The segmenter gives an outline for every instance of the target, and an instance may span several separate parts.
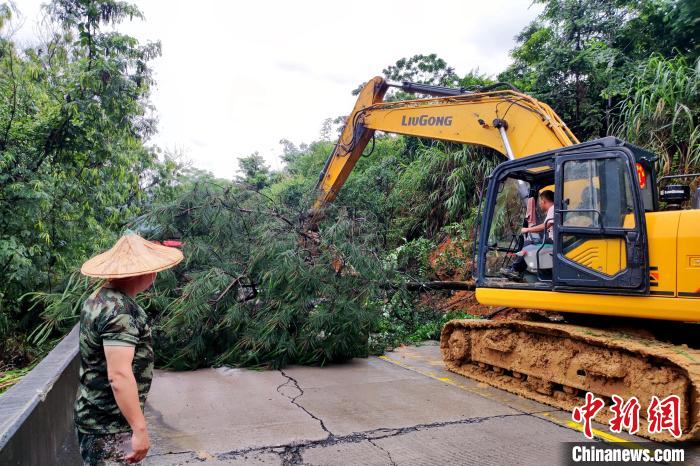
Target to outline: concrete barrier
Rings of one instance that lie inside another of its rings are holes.
[[[73,405],[78,387],[79,359],[78,355],[79,325],[76,325],[66,337],[31,371],[17,384],[0,396],[0,465],[12,466],[17,465],[25,466],[63,464],[80,464],[80,458],[76,455],[77,447],[73,424]]]

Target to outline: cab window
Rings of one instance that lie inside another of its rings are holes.
[[[507,178],[500,182],[496,203],[487,241],[488,249],[486,257],[486,276],[500,276],[498,271],[511,260],[508,255],[518,250],[520,233],[525,215],[525,207],[521,193],[529,191],[529,184],[523,181],[512,178]]]
[[[563,209],[562,222],[564,226],[576,227],[633,229],[635,227],[634,208],[630,177],[623,160],[619,158],[602,158],[604,159],[572,160],[565,162],[563,170],[564,180],[563,184],[562,205]]]

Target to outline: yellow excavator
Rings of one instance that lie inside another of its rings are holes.
[[[690,203],[690,190],[688,184],[668,184],[660,191],[653,167],[656,155],[610,136],[582,144],[549,106],[503,83],[473,91],[413,83],[391,84],[377,76],[365,84],[335,146],[320,175],[309,225],[317,224],[325,205],[335,198],[376,131],[485,146],[500,152],[507,159],[490,174],[481,204],[474,261],[477,300],[484,305],[536,310],[547,318],[451,320],[442,329],[440,347],[448,370],[565,410],[582,405],[585,392],[591,392],[610,403],[612,395],[640,400],[642,418],[653,397],[679,396],[681,403],[681,436],[639,430],[639,434],[659,441],[700,440],[700,214],[700,192],[696,193],[691,208],[680,209]],[[540,235],[522,235],[520,230],[535,218],[532,208],[545,190],[553,192],[553,211]],[[384,95],[391,86],[429,98],[384,102]],[[515,256],[524,256],[525,269],[519,277],[506,273]],[[606,423],[608,408],[595,419]],[[668,207],[660,211],[660,200]]]

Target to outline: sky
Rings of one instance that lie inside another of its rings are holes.
[[[354,105],[352,90],[401,58],[421,54],[435,53],[462,75],[473,69],[494,76],[510,63],[509,52],[515,45],[514,36],[536,17],[541,7],[531,5],[532,0],[491,0],[487,2],[464,0],[400,1],[354,0],[350,2],[318,1],[271,1],[237,2],[230,0],[132,0],[145,15],[145,20],[124,23],[117,29],[138,38],[142,42],[160,40],[163,55],[151,63],[156,81],[152,96],[158,120],[158,133],[150,142],[168,151],[180,151],[195,166],[225,178],[235,177],[238,158],[258,151],[272,168],[281,168],[281,139],[287,139],[298,145],[318,140],[323,120],[348,114]],[[41,0],[17,0],[16,5],[22,15],[15,38],[18,43],[30,43],[38,36]]]

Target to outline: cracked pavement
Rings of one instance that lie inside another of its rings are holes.
[[[401,348],[383,358],[356,359],[346,364],[324,367],[290,367],[280,371],[259,371],[223,368],[182,373],[157,371],[146,408],[153,446],[143,465],[195,464],[345,465],[503,464],[559,464],[563,461],[561,442],[584,441],[582,434],[565,426],[570,415],[444,371],[437,346],[429,344],[421,347]]]

